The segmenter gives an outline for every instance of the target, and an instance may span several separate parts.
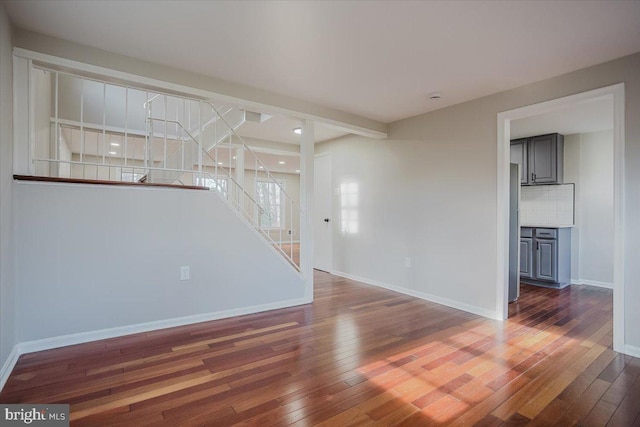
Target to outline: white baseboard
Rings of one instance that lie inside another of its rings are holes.
[[[625,354],[636,358],[640,358],[640,347],[633,346],[628,344],[624,346],[624,352]]]
[[[18,344],[20,354],[24,354],[39,351],[94,341],[128,335],[156,330],[221,319],[290,307],[310,303],[308,298],[297,299],[217,312],[207,313],[131,325],[94,331],[73,334],[25,342]]]
[[[607,282],[596,281],[583,279],[572,279],[570,284],[579,284],[593,286],[605,288],[609,289],[613,289],[614,287],[613,283]]]
[[[364,283],[370,285],[376,286],[431,302],[439,304],[467,312],[491,319],[497,319],[497,313],[494,311],[437,296],[414,290],[401,287],[350,274],[338,271],[332,271],[331,274]]]
[[[9,355],[7,359],[0,369],[0,390],[1,392],[15,366],[21,354],[19,351],[19,346],[15,345]]]
[[[304,297],[296,299],[217,312],[207,313],[124,326],[41,339],[16,344],[0,372],[0,391],[2,390],[20,355],[40,351],[116,337],[186,325],[256,313],[296,306],[311,303],[313,298]]]

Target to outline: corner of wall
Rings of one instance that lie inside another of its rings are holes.
[[[13,44],[12,25],[6,12],[4,4],[0,3],[0,368],[0,387],[17,359],[15,336],[14,272],[13,229],[13,218],[12,214],[13,206],[13,105],[12,52]]]

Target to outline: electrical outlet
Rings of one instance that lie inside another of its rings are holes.
[[[409,257],[405,257],[405,266],[406,268],[410,268],[411,266],[411,258]]]
[[[180,279],[181,281],[190,280],[190,266],[181,266],[180,269]]]

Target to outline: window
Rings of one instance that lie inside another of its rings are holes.
[[[205,186],[211,189],[217,189],[224,197],[228,197],[228,182],[227,178],[196,178],[196,185],[201,186]]]
[[[277,180],[277,183],[272,181],[266,181],[258,180],[256,183],[256,200],[258,204],[262,209],[258,219],[260,227],[267,228],[284,228],[285,219],[284,216],[283,196],[282,192],[285,184],[284,180]]]
[[[140,181],[145,175],[145,173],[139,172],[135,172],[135,170],[133,169],[123,169],[125,168],[121,169],[121,181],[128,182],[142,182]]]

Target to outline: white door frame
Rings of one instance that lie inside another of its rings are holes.
[[[332,164],[332,159],[330,151],[325,153],[319,153],[314,156],[314,161],[321,157],[327,157],[329,161],[329,179],[331,187],[330,191],[329,206],[329,212],[331,212],[330,224],[329,231],[330,229],[329,238],[329,257],[330,261],[329,264],[330,268],[328,272],[333,274],[333,193]]]
[[[614,351],[625,353],[624,293],[625,289],[624,276],[624,233],[625,229],[624,210],[625,205],[624,178],[624,163],[625,135],[624,118],[625,114],[624,83],[613,85],[499,113],[497,117],[498,132],[497,145],[497,275],[496,302],[496,317],[501,320],[506,319],[508,314],[508,278],[509,198],[510,122],[514,120],[550,112],[599,98],[613,99],[614,174],[614,269],[613,298],[613,345]]]

